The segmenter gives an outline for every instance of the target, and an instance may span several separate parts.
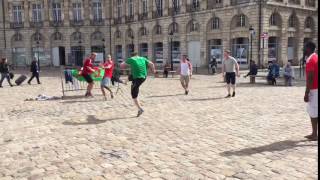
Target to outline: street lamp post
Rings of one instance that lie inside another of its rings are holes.
[[[105,39],[104,38],[102,39],[103,47],[102,45],[103,51],[103,62],[105,59]]]
[[[39,51],[40,45],[39,47],[40,42],[38,41],[36,42],[37,46],[37,54],[38,68],[39,72],[40,70],[40,62],[39,55],[40,49]]]
[[[252,56],[253,54],[253,37],[255,32],[253,27],[251,25],[249,29],[250,33],[250,61],[249,65],[251,65],[248,67],[251,67]]]
[[[131,53],[135,52],[134,51],[134,41],[133,43],[134,39],[134,35],[132,33],[131,36],[131,48],[132,52]],[[131,56],[131,55],[130,54],[130,56]]]
[[[171,31],[169,35],[170,39],[170,53],[171,67],[171,71],[173,71],[173,32]]]

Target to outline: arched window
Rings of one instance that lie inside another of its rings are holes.
[[[22,35],[20,33],[16,33],[13,37],[13,41],[22,41]]]
[[[41,41],[42,39],[42,35],[40,33],[36,33],[34,34],[32,39],[34,40],[32,41]]]
[[[192,20],[189,24],[189,32],[195,32],[199,31],[199,25],[196,21]]]
[[[273,13],[270,18],[269,23],[271,26],[276,26],[277,24],[276,18],[276,14],[274,13]]]
[[[79,32],[74,32],[71,37],[71,40],[76,41],[78,41],[82,39],[82,34]]]
[[[236,25],[238,27],[245,27],[246,25],[246,16],[242,14],[240,14],[239,16],[238,14]]]
[[[115,37],[118,39],[122,38],[121,37],[121,31],[119,30],[118,29],[115,33]]]
[[[312,17],[307,17],[305,23],[305,28],[308,29],[313,29],[314,25],[314,22]]]
[[[289,18],[288,22],[288,26],[291,28],[295,28],[297,25],[297,20],[295,15],[291,15]]]
[[[129,29],[127,34],[128,38],[130,38],[134,37],[134,34],[132,29]]]
[[[160,25],[156,25],[155,28],[155,34],[157,35],[161,35],[162,33],[162,29]]]
[[[141,27],[140,30],[140,36],[146,36],[147,34],[147,29],[145,27]]]
[[[91,37],[92,40],[102,40],[103,38],[103,34],[100,32],[94,32]]]
[[[169,28],[169,33],[179,33],[179,28],[177,23],[172,23]]]
[[[220,27],[220,19],[216,17],[212,19],[211,22],[211,29],[213,30],[221,28]]]
[[[59,32],[55,32],[53,35],[53,40],[55,41],[59,41],[63,39],[63,37],[61,33]]]

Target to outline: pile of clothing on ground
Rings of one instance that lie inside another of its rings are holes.
[[[61,97],[53,96],[48,96],[40,94],[41,95],[39,95],[35,98],[29,98],[24,101],[41,101],[56,100],[61,99]]]

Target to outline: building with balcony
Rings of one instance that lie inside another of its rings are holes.
[[[266,65],[268,61],[277,60],[281,65],[290,60],[297,64],[303,56],[302,50],[304,43],[311,40],[317,42],[318,38],[318,1],[314,0],[166,0],[0,0],[0,55],[8,57],[9,61],[16,66],[24,66],[29,65],[33,58],[40,58],[40,66],[82,65],[84,56],[93,51],[98,53],[98,61],[102,61],[107,53],[112,54],[115,59],[120,62],[127,58],[133,50],[143,56],[147,56],[151,60],[160,64],[173,61],[178,62],[182,54],[188,55],[194,66],[206,66],[212,57],[221,62],[223,49],[230,49],[234,57],[243,65],[247,65],[252,50],[252,59],[261,65]]]

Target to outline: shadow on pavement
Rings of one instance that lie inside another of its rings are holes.
[[[278,142],[263,146],[251,148],[247,148],[237,151],[227,151],[220,153],[220,155],[225,156],[248,156],[264,152],[270,152],[283,151],[289,149],[296,148],[294,147],[313,146],[318,146],[315,144],[298,144],[301,143],[306,142],[310,142],[312,141],[304,140],[293,141],[291,140],[284,140],[286,141],[282,141]]]
[[[187,100],[190,101],[211,101],[223,99],[227,99],[224,97],[216,97],[214,98],[205,98],[193,99]]]
[[[83,125],[96,125],[105,123],[111,121],[119,120],[130,119],[137,118],[135,117],[128,117],[112,118],[104,120],[98,119],[94,116],[92,115],[88,115],[87,118],[87,122],[74,122],[66,121],[61,124],[66,125],[76,126]]]
[[[149,96],[146,98],[155,98],[168,97],[182,96],[185,94],[175,94],[173,95],[165,95],[153,96]]]

